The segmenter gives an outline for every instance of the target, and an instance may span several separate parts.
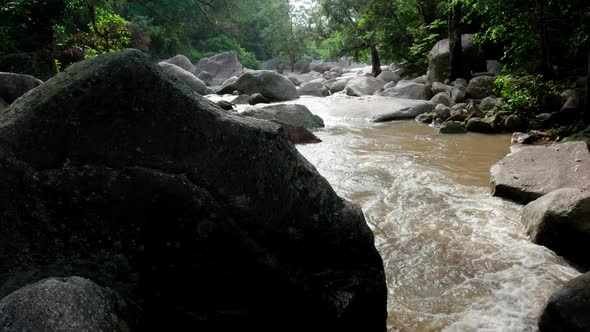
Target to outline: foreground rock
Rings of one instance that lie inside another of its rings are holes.
[[[226,52],[228,53],[219,54],[208,58],[204,58],[198,61],[197,68],[200,72],[205,71],[212,75],[211,85],[220,85],[229,78],[240,75],[244,69],[239,60],[239,57],[233,52]]]
[[[540,332],[553,332],[586,331],[590,330],[590,301],[587,300],[590,298],[590,273],[586,273],[572,280],[552,294],[547,303],[538,322],[538,327]]]
[[[190,72],[179,67],[173,64],[163,62],[158,63],[165,71],[174,76],[186,84],[195,92],[201,95],[205,95],[208,94],[209,90],[204,82],[198,78]]]
[[[385,86],[386,82],[380,79],[372,77],[366,76],[357,76],[348,82],[345,88],[346,94],[349,96],[355,96],[359,97],[361,96],[372,95],[381,90]]]
[[[312,114],[306,106],[294,104],[280,104],[276,105],[271,105],[260,108],[253,108],[245,111],[241,114],[243,115],[265,120],[275,120],[295,126],[302,126],[309,129],[324,127],[324,122],[319,116]]]
[[[545,246],[565,258],[586,269],[590,269],[590,258],[588,254],[590,250],[590,191],[574,188],[563,188],[552,192],[526,205],[523,211],[522,222],[527,227],[527,232],[534,243]]]
[[[3,99],[7,104],[11,104],[15,100],[27,92],[43,83],[42,81],[34,77],[29,75],[10,73],[0,72],[0,99]]]
[[[138,330],[193,331],[386,331],[386,288],[382,262],[360,209],[338,197],[325,179],[299,154],[279,125],[232,114],[218,108],[169,75],[138,50],[124,50],[77,63],[12,104],[0,117],[0,276],[0,297],[43,277],[57,274],[82,276],[117,291],[126,301],[139,304],[142,314]]]
[[[101,287],[89,280],[77,277],[68,278],[50,278],[22,288],[0,300],[0,330],[5,331],[118,331],[123,332],[135,328],[134,313],[117,293],[108,288]]]
[[[522,147],[508,154],[505,158],[491,167],[491,182],[493,195],[513,200],[522,204],[528,203],[544,195],[561,188],[579,188],[584,189],[590,187],[590,154],[586,142],[570,142],[546,147],[542,146]]]
[[[236,89],[240,91],[240,93],[251,95],[255,93],[260,93],[266,98],[271,101],[286,101],[299,98],[299,95],[293,83],[284,76],[272,71],[253,71],[242,74],[238,79],[235,84]]]

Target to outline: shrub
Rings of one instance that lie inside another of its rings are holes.
[[[527,113],[531,113],[535,114],[554,111],[556,107],[560,107],[562,101],[560,93],[567,86],[551,81],[544,81],[542,75],[513,76],[515,75],[501,75],[495,81],[495,85],[496,93],[507,103],[502,109],[512,112]]]

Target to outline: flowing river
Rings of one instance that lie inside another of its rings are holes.
[[[339,195],[360,205],[375,236],[375,244],[383,258],[388,286],[388,331],[535,331],[537,317],[551,293],[579,273],[546,248],[532,244],[528,239],[520,222],[521,206],[491,196],[489,186],[489,168],[510,151],[510,136],[473,134],[459,135],[438,135],[432,127],[412,121],[405,121],[377,124],[367,121],[374,115],[411,105],[416,101],[378,97],[356,98],[337,95],[326,98],[304,97],[292,103],[305,104],[311,111],[324,119],[326,127],[314,133],[324,141],[318,144],[298,146],[299,150],[331,184]]]

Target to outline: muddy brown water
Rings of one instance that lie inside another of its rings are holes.
[[[311,111],[324,119],[327,127],[314,133],[324,141],[318,144],[298,146],[299,150],[331,184],[339,195],[360,205],[375,236],[375,244],[383,259],[388,286],[388,331],[536,331],[536,320],[545,302],[554,290],[579,274],[551,251],[530,242],[520,221],[521,206],[491,196],[489,186],[489,168],[509,152],[511,138],[507,135],[438,135],[435,129],[411,120],[380,124],[372,123],[366,120],[379,113],[413,105],[415,101],[378,97],[353,98],[338,95],[325,98],[305,97],[293,102],[306,105]]]

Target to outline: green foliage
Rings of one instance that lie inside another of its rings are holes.
[[[553,81],[544,81],[542,75],[513,76],[515,75],[501,75],[495,81],[496,92],[503,98],[506,103],[504,110],[522,113],[532,113],[534,114],[541,113],[547,108],[552,106],[551,104],[556,100],[561,101],[560,93],[567,87],[562,84],[559,84]]]
[[[129,45],[131,35],[127,26],[128,22],[122,17],[116,14],[100,8],[96,8],[96,26],[89,22],[88,27],[92,32],[87,35],[88,41],[88,47],[86,51],[86,58],[90,58],[101,54],[118,51]]]
[[[245,49],[241,47],[237,41],[226,35],[222,34],[213,38],[201,41],[196,44],[196,48],[188,52],[187,55],[191,60],[197,61],[202,58],[207,57],[224,52],[233,51],[239,56],[241,62],[245,67],[253,69],[259,69],[261,61],[256,58],[254,53],[246,51]]]
[[[428,65],[428,58],[427,56],[434,44],[441,39],[441,35],[439,32],[442,26],[446,26],[447,22],[441,19],[437,19],[428,25],[421,25],[417,28],[408,28],[414,37],[414,43],[409,49],[409,54],[416,59],[417,63],[425,67]]]

